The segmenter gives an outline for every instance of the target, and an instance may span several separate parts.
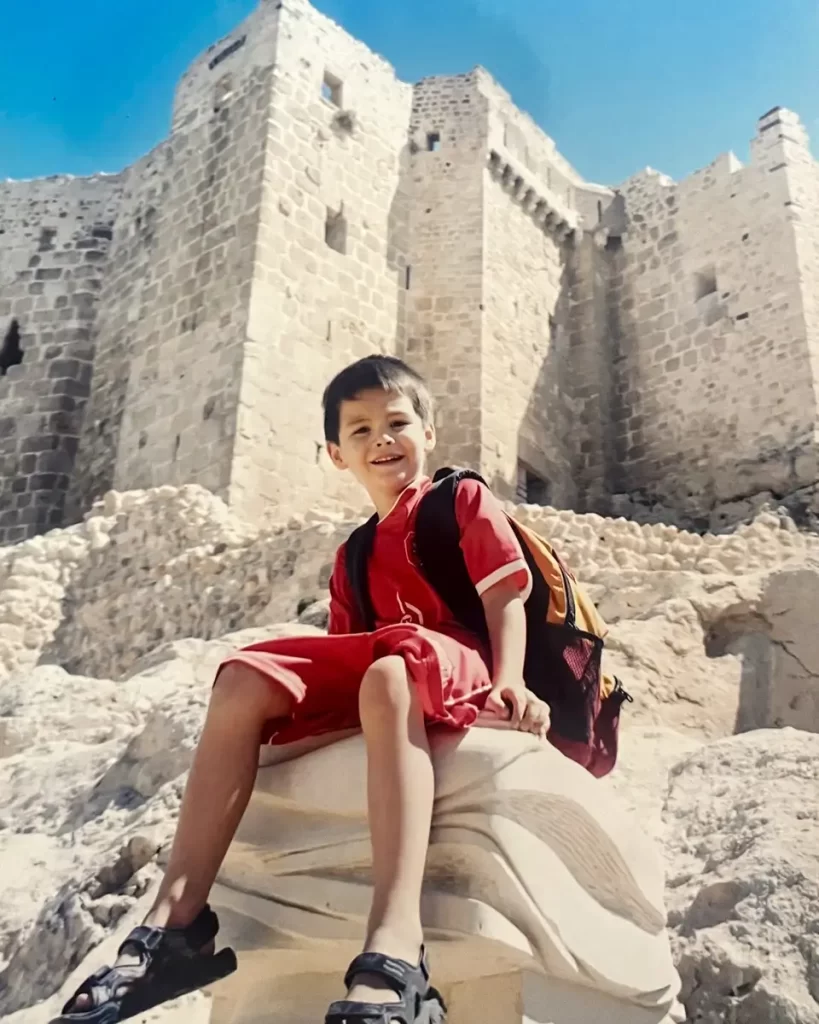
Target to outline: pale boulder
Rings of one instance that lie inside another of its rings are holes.
[[[678,985],[666,935],[662,867],[655,848],[608,790],[546,743],[516,732],[477,729],[464,736],[441,732],[432,738],[437,791],[422,913],[434,960],[435,979],[453,999],[452,1024],[475,1017],[474,985],[478,980],[509,973],[502,983],[527,999],[524,1011],[558,1024],[597,1017],[626,1024],[656,1024],[672,1010]],[[270,753],[280,764],[262,769],[254,796],[223,870],[213,899],[244,951],[238,976],[221,987],[236,1024],[261,1020],[252,1007],[263,1004],[278,1018],[296,1022],[315,1020],[338,990],[339,978],[361,940],[370,901],[365,749],[358,733],[293,759],[291,750]],[[497,1021],[522,1020],[508,1012]]]
[[[666,807],[669,921],[675,932],[675,952],[683,983],[682,996],[690,1019],[709,1024],[819,1024],[819,735],[784,729],[759,731],[701,747],[672,770]]]

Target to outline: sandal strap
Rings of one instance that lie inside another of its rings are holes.
[[[345,975],[344,984],[349,989],[356,975],[367,973],[376,975],[383,979],[393,991],[402,996],[409,986],[415,987],[423,995],[429,983],[429,971],[424,948],[422,946],[419,964],[414,966],[406,961],[376,952],[364,952],[355,957]]]
[[[206,904],[191,924],[180,932],[189,946],[197,952],[214,939],[219,931],[219,920],[217,914],[211,909],[210,905]],[[175,934],[174,929],[168,934]]]
[[[73,1012],[71,1008],[79,996],[90,996],[91,1006],[83,1014],[90,1019],[103,1008],[105,1004],[116,998],[116,992],[123,985],[133,985],[144,972],[141,965],[128,965],[120,967],[103,966],[86,979],[76,990],[63,1007],[62,1014],[69,1014]]]
[[[213,939],[218,931],[218,917],[207,905],[191,925],[184,929],[167,929],[142,926],[133,929],[120,946],[120,953],[136,954],[140,962],[116,967],[105,966],[99,969],[82,983],[64,1006],[61,1015],[50,1024],[112,1024],[163,1001],[227,976],[236,970],[236,955],[231,949],[225,949],[217,954],[202,954],[201,950]],[[89,996],[92,1004],[87,1011],[74,1010],[78,996]]]
[[[198,954],[200,950],[218,934],[219,925],[217,916],[207,904],[194,921],[184,929],[173,929],[141,925],[136,927],[128,934],[119,948],[119,954],[135,953],[141,957],[149,959],[161,950],[173,951],[176,955],[189,956]]]
[[[119,955],[131,953],[136,953],[142,955],[151,955],[160,949],[166,938],[166,930],[162,928],[156,928],[145,926],[136,926],[127,936],[120,946],[118,951]]]
[[[329,1008],[325,1017],[325,1024],[343,1024],[357,1020],[372,1024],[383,1024],[383,1022],[413,1024],[411,1020],[407,1020],[405,1002],[388,1004],[364,1003],[341,1000],[332,1003]]]

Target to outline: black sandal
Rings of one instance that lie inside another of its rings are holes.
[[[440,993],[429,985],[429,971],[425,950],[422,946],[419,965],[414,966],[405,961],[392,958],[376,952],[365,952],[356,957],[350,965],[344,979],[345,986],[349,989],[357,975],[368,973],[379,976],[400,997],[397,1003],[362,1003],[345,1000],[333,1002],[328,1009],[324,1024],[444,1024],[446,1017],[446,1008]]]
[[[207,905],[191,925],[183,929],[173,929],[139,926],[131,931],[119,948],[119,955],[137,955],[140,963],[115,967],[101,967],[81,985],[50,1024],[115,1024],[167,1001],[191,992],[233,973],[238,965],[233,949],[226,948],[217,953],[213,953],[213,943],[219,928],[217,915]],[[83,1010],[71,1009],[82,995],[90,996],[91,1006]]]

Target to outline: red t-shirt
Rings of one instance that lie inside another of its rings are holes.
[[[432,484],[427,477],[404,490],[389,513],[378,523],[369,568],[369,587],[377,628],[402,623],[413,623],[474,645],[475,639],[459,624],[420,571],[413,558],[413,533],[420,500]],[[531,577],[516,536],[501,506],[486,486],[470,477],[460,482],[456,493],[455,511],[461,532],[460,544],[468,571],[479,595],[502,580],[513,577],[525,601],[531,589]],[[362,632],[345,566],[345,548],[344,544],[338,550],[330,583],[331,596],[329,630],[331,634]]]

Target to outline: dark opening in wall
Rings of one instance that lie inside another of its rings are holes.
[[[0,347],[0,376],[4,376],[10,367],[21,364],[23,360],[23,350],[21,346],[21,340],[18,319],[12,319]]]
[[[405,276],[404,285],[406,290],[409,290],[411,286],[411,281],[412,269],[410,265],[407,265],[405,269]]]
[[[214,88],[213,101],[213,106],[214,112],[218,113],[229,101],[232,98],[234,90],[233,74],[225,74],[219,81]]]
[[[712,294],[717,292],[717,283],[716,272],[713,267],[708,267],[695,274],[694,283],[695,300],[698,301]]]
[[[230,44],[213,58],[209,63],[209,69],[212,70],[235,53],[246,44],[246,34]]]
[[[341,254],[346,254],[347,248],[347,222],[342,210],[336,211],[328,209],[325,224],[325,241],[328,247]]]
[[[597,205],[597,209],[598,223],[602,222],[603,216],[603,209],[602,202],[598,200]]]
[[[427,134],[427,150],[431,152],[436,152],[440,149],[441,141],[440,133],[436,132]]]
[[[55,248],[54,241],[57,233],[57,229],[47,228],[42,228],[40,233],[38,245],[38,251],[40,252],[53,250]]]
[[[551,494],[551,487],[548,481],[541,477],[529,468],[525,463],[518,462],[516,497],[518,501],[528,504],[545,506],[550,504]]]
[[[329,71],[325,71],[322,86],[322,97],[329,102],[340,108],[343,100],[343,81]]]

